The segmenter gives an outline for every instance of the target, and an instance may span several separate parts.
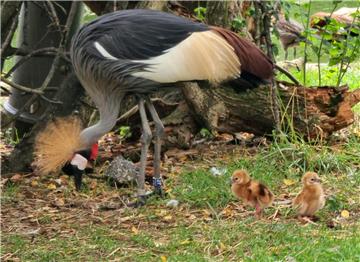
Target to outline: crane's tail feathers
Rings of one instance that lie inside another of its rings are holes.
[[[82,144],[80,138],[80,133],[82,129],[81,121],[75,117],[67,117],[65,118],[59,118],[48,123],[44,130],[41,131],[36,137],[34,149],[34,164],[38,173],[45,174],[58,171],[67,161],[71,160],[74,153],[82,148]]]
[[[274,74],[273,71],[274,67],[273,63],[269,57],[259,48],[254,44],[248,40],[240,37],[235,33],[229,30],[222,28],[212,26],[211,29],[223,37],[233,48],[235,53],[239,59],[241,64],[241,73],[243,76],[245,72],[259,79],[264,80],[271,80]]]

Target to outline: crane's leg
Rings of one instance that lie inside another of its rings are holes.
[[[162,138],[164,134],[164,127],[162,122],[159,116],[158,115],[156,110],[150,98],[146,98],[146,104],[148,109],[155,124],[155,134],[154,139],[155,137],[154,146],[154,175],[153,179],[154,193],[163,196],[162,184],[161,175],[161,148]]]
[[[285,52],[285,61],[287,61],[288,55],[288,49],[286,47]]]
[[[297,54],[296,50],[297,52],[296,47],[294,47],[293,55],[295,60],[296,58],[296,52]]]
[[[140,171],[138,175],[137,181],[138,191],[137,193],[138,197],[138,201],[135,203],[130,204],[130,206],[134,206],[136,207],[144,205],[146,201],[145,182],[145,172],[146,164],[148,149],[152,139],[152,135],[151,131],[147,117],[145,107],[145,102],[144,98],[140,97],[138,103],[139,111],[141,119],[142,125],[141,148]]]

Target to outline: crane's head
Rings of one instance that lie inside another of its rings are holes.
[[[246,170],[235,170],[233,173],[231,180],[232,184],[243,185],[247,184],[250,180],[250,178]]]
[[[302,178],[302,182],[304,185],[305,186],[310,186],[322,183],[317,173],[313,172],[306,172]]]
[[[76,189],[80,190],[82,182],[82,176],[86,168],[89,161],[95,160],[98,150],[97,143],[93,145],[86,145],[80,140],[81,124],[77,118],[71,117],[66,118],[61,118],[51,122],[38,134],[35,142],[34,151],[35,159],[34,164],[38,173],[45,174],[58,171],[61,169],[69,176],[74,176]]]

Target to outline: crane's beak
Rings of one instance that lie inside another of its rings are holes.
[[[82,186],[82,176],[86,167],[87,161],[88,160],[79,154],[74,154],[76,155],[72,158],[71,162],[65,165],[62,170],[68,175],[70,176],[74,176],[75,187],[77,191],[80,191]]]

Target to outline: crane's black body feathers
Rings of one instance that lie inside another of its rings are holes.
[[[80,30],[79,36],[76,40],[78,44],[82,44],[93,55],[103,58],[94,46],[94,42],[98,42],[113,56],[119,59],[136,60],[140,60],[147,59],[161,55],[164,51],[173,47],[188,37],[191,33],[209,30],[208,26],[199,23],[195,23],[189,20],[169,14],[157,11],[137,9],[135,10],[126,10],[107,14],[100,17],[91,22]]]
[[[187,19],[162,12],[150,10],[135,9],[115,12],[103,15],[91,22],[81,28],[73,40],[73,47],[75,44],[77,48],[72,50],[72,56],[78,56],[77,63],[81,66],[85,64],[90,65],[91,74],[99,76],[105,79],[113,79],[121,85],[122,91],[128,94],[147,94],[158,90],[159,87],[169,87],[170,84],[159,83],[146,79],[130,75],[135,72],[147,70],[147,65],[133,60],[144,60],[161,55],[167,50],[173,47],[188,37],[191,33],[205,31],[209,30],[208,26],[199,23],[195,23]],[[97,50],[94,43],[97,42],[112,56],[119,60],[114,60],[106,58]]]
[[[171,87],[174,83],[160,83],[131,75],[134,73],[149,70],[149,65],[136,60],[146,60],[164,54],[165,51],[175,46],[187,38],[191,33],[212,30],[212,28],[200,23],[196,23],[181,17],[166,13],[152,10],[134,9],[136,10],[124,10],[106,14],[83,26],[76,35],[73,41],[73,46],[76,45],[76,49],[72,51],[73,60],[81,67],[87,65],[89,74],[99,78],[115,80],[126,94],[147,94],[158,90],[158,88]],[[247,61],[241,61],[241,77],[231,82],[232,86],[240,90],[257,87],[265,82],[258,76],[258,72],[250,73],[254,68],[248,68]],[[117,59],[110,59],[103,56],[95,46],[96,41],[112,56]],[[249,59],[247,55],[243,55],[242,59]]]

